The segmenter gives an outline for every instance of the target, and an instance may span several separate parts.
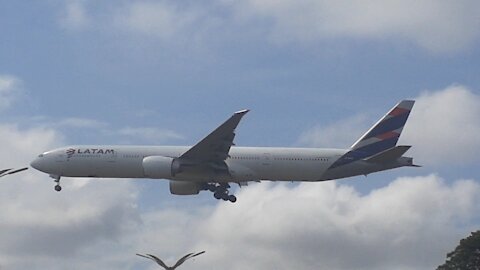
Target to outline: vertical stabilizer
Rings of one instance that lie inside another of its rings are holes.
[[[351,150],[360,150],[371,153],[372,155],[386,150],[395,146],[403,129],[412,108],[414,104],[414,100],[404,100],[400,102],[382,118],[359,139],[351,146]]]
[[[413,100],[404,100],[400,102],[393,108],[372,127],[352,145],[349,151],[332,165],[331,168],[337,167],[346,164],[375,155],[391,148],[395,147],[405,124],[411,111],[415,101]]]

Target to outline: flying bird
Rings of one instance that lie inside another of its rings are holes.
[[[153,255],[149,254],[144,255],[136,253],[138,254],[135,255],[142,257],[155,261],[155,262],[166,270],[173,270],[180,266],[182,264],[187,260],[191,258],[195,257],[204,253],[206,252],[204,251],[202,251],[198,253],[191,253],[187,254],[178,260],[174,265],[170,267],[165,264],[161,259]]]
[[[25,168],[15,169],[12,168],[8,169],[4,169],[0,170],[0,177],[3,177],[4,176],[13,174],[24,171],[28,169],[28,167],[23,167]]]

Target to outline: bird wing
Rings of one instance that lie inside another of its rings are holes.
[[[152,260],[154,259],[150,257],[145,255],[139,254],[138,253],[135,255],[142,257]]]
[[[198,256],[205,253],[205,251],[201,251],[201,252],[194,254],[189,258],[192,258]]]
[[[14,170],[13,168],[5,169],[0,170],[0,177],[1,177],[13,174],[24,171],[28,169],[28,167],[23,167],[25,168],[16,169]]]
[[[158,264],[164,268],[167,269],[169,269],[169,267],[159,258],[153,255],[149,254],[146,254],[149,256]]]
[[[181,265],[182,264],[194,254],[195,253],[190,253],[186,255],[179,259],[173,267],[174,268],[175,268]]]
[[[178,267],[179,266],[185,262],[187,260],[194,257],[202,254],[206,252],[204,251],[194,254],[195,253],[190,253],[184,256],[180,259],[177,262],[173,267],[174,268]]]

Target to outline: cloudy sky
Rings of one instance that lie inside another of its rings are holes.
[[[64,189],[60,194],[53,191],[54,182],[46,175],[33,170],[0,180],[0,270],[41,269],[158,269],[134,253],[153,253],[172,264],[185,253],[204,250],[208,252],[183,265],[183,269],[433,269],[444,261],[445,254],[456,246],[458,241],[480,225],[480,190],[478,161],[480,124],[480,5],[478,1],[399,1],[248,0],[168,1],[103,1],[83,0],[6,1],[0,5],[0,168],[23,166],[43,151],[68,144],[149,144],[192,145],[237,110],[252,109],[237,129],[236,145],[264,146],[347,147],[400,99],[411,98],[418,100],[400,142],[414,146],[409,152],[423,168],[407,168],[332,182],[299,184],[281,183],[261,183],[235,190],[239,202],[234,204],[217,201],[208,193],[193,197],[175,197],[169,194],[167,181],[62,179]]]

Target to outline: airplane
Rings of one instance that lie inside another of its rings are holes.
[[[108,145],[74,145],[51,150],[39,155],[30,165],[34,168],[51,176],[56,183],[55,190],[61,192],[60,177],[125,178],[169,179],[170,194],[178,195],[194,195],[203,190],[212,191],[215,198],[234,203],[238,199],[228,191],[233,183],[243,186],[253,181],[258,182],[263,180],[280,181],[295,181],[316,182],[369,174],[401,167],[420,167],[413,164],[413,158],[402,156],[412,146],[404,145],[396,145],[415,101],[411,100],[403,100],[397,104],[348,149],[296,148],[276,147],[238,147],[234,145],[235,130],[242,118],[249,110],[238,111],[194,146],[130,146]]]

